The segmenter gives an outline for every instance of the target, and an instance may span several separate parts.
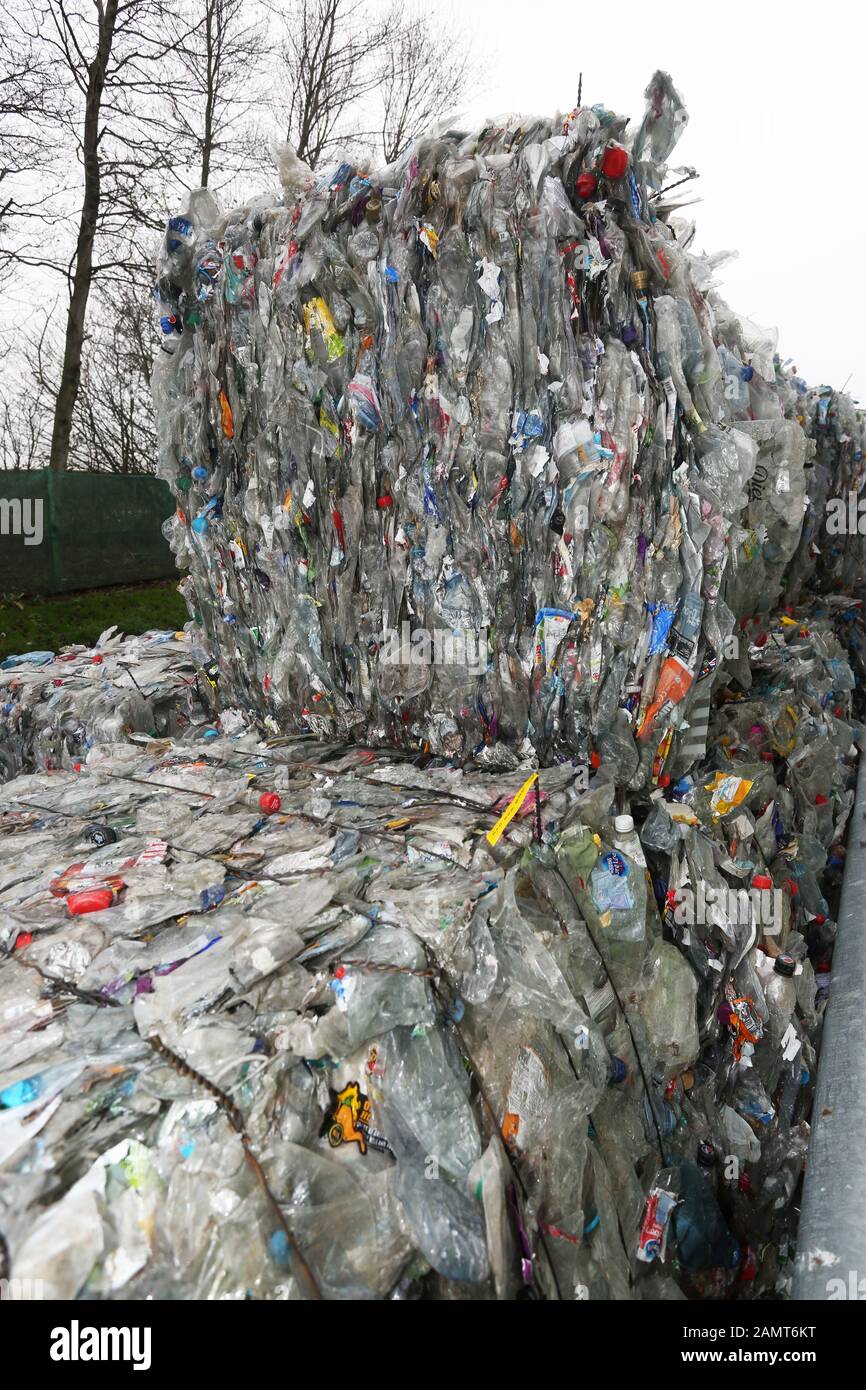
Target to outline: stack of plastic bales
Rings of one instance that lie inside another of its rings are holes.
[[[655,75],[639,131],[600,107],[550,122],[425,138],[399,166],[376,175],[345,164],[318,180],[287,155],[282,205],[255,204],[222,217],[204,194],[170,224],[159,284],[167,351],[158,386],[161,465],[179,500],[170,530],[191,611],[191,656],[213,724],[196,715],[179,739],[92,746],[80,771],[18,777],[3,788],[0,852],[0,1266],[63,1297],[454,1298],[762,1298],[786,1295],[863,714],[862,540],[848,530],[831,546],[830,502],[857,497],[863,422],[847,397],[813,391],[777,364],[772,338],[727,310],[676,211],[665,165],[686,116],[668,77]]]

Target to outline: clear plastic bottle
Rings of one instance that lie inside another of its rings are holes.
[[[607,939],[612,942],[643,942],[646,930],[646,883],[643,867],[617,848],[603,847],[598,861],[590,876],[590,890],[594,904],[606,929]]]
[[[629,814],[620,814],[615,817],[613,842],[615,847],[632,860],[643,869],[647,870],[647,863],[638,833],[635,828],[633,817]]]
[[[792,1018],[797,1000],[797,990],[795,980],[797,962],[791,955],[783,954],[775,958],[771,975],[765,985],[765,998],[769,1013],[769,1042],[779,1044]]]

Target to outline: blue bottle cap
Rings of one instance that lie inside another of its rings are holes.
[[[628,1074],[628,1068],[625,1062],[617,1056],[611,1055],[611,1061],[612,1071],[610,1080],[611,1084],[618,1084],[625,1080]]]

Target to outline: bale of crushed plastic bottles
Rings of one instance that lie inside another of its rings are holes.
[[[158,736],[178,735],[194,721],[201,724],[206,713],[200,690],[208,689],[206,676],[194,668],[191,646],[184,632],[154,631],[126,639],[112,627],[103,632],[92,648],[79,644],[59,652],[37,651],[10,655],[0,662],[0,783],[21,773],[41,772],[80,765],[95,744],[124,741],[130,730]]]
[[[77,766],[16,777],[0,789],[0,1241],[12,1279],[41,1282],[48,1297],[631,1299],[784,1297],[788,1291],[821,1028],[827,1001],[845,837],[862,728],[865,635],[858,601],[834,594],[773,615],[748,649],[752,687],[732,681],[709,712],[706,756],[678,780],[626,797],[603,762],[585,780],[572,765],[495,771],[288,736],[266,742],[235,708],[189,724],[179,736],[95,742]],[[165,643],[150,678],[183,690],[189,658],[183,643]],[[148,690],[141,650],[133,638],[112,649],[117,670],[128,663]],[[87,707],[88,686],[79,677],[66,697]]]
[[[205,192],[168,225],[157,289],[165,341],[157,382],[161,472],[176,492],[178,514],[166,525],[205,652],[218,661],[226,700],[258,714],[273,731],[299,729],[496,760],[503,748],[587,759],[600,744],[624,780],[645,785],[660,745],[673,763],[689,764],[695,742],[683,733],[741,651],[737,624],[777,602],[801,540],[813,474],[811,421],[819,423],[823,478],[859,466],[862,422],[843,399],[844,430],[829,431],[829,396],[810,409],[805,383],[778,364],[773,335],[732,314],[714,287],[712,260],[690,252],[692,228],[677,212],[684,175],[667,164],[687,114],[668,76],[656,73],[638,129],[599,105],[555,119],[424,137],[398,164],[377,174],[346,162],[315,177],[287,151],[282,162],[283,196],[220,213]],[[816,561],[807,542],[796,572],[804,580]]]

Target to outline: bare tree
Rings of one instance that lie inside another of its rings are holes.
[[[249,119],[254,101],[262,34],[241,0],[13,0],[16,49],[9,43],[0,81],[0,131],[18,151],[18,168],[44,173],[37,160],[58,149],[56,179],[30,178],[29,204],[5,198],[16,235],[4,239],[0,267],[14,264],[38,299],[52,275],[62,278],[69,300],[40,327],[38,362],[31,333],[19,332],[3,363],[4,388],[0,409],[4,423],[19,422],[21,446],[6,443],[0,452],[8,466],[19,454],[33,464],[42,450],[51,466],[146,471],[153,467],[148,363],[154,338],[148,289],[153,279],[157,233],[185,190],[235,170],[250,151]],[[53,415],[48,448],[42,415]],[[24,212],[47,225],[25,226]],[[32,148],[21,143],[22,135],[32,135]]]
[[[370,17],[370,8],[365,0],[294,0],[285,12],[286,34],[281,56],[289,92],[286,133],[300,158],[315,167],[327,153],[346,140],[347,134],[356,139],[371,133],[349,128],[380,79],[376,57],[382,55],[387,36],[387,19]]]
[[[260,65],[267,49],[262,24],[250,16],[250,0],[187,0],[186,6],[170,20],[170,26],[180,39],[174,47],[175,74],[164,90],[169,116],[180,162],[185,150],[191,153],[201,187],[210,187],[215,168],[230,175],[253,154],[250,119],[262,104]]]
[[[69,286],[62,365],[56,397],[49,464],[55,470],[68,467],[70,440],[80,383],[88,301],[94,276],[102,272],[128,273],[135,231],[142,223],[156,227],[160,221],[145,194],[149,179],[171,164],[170,138],[158,109],[165,59],[181,40],[176,32],[166,37],[167,0],[32,0],[30,37],[43,46],[60,79],[77,99],[65,121],[84,174],[78,207],[75,251],[65,268],[56,256],[28,263],[65,271]],[[95,260],[97,238],[106,240],[107,255],[100,263]]]
[[[132,283],[124,285],[107,284],[97,291],[93,321],[83,365],[82,378],[70,448],[71,466],[95,471],[119,473],[154,472],[156,464],[156,438],[151,392],[155,332],[151,297],[141,288]]]
[[[56,364],[53,360],[52,330],[54,306],[42,311],[39,327],[21,346],[7,376],[0,406],[0,469],[29,469],[42,467],[48,443],[54,396],[52,381]]]
[[[13,233],[27,234],[32,223],[44,222],[50,213],[44,191],[39,185],[39,178],[53,162],[55,153],[49,126],[58,115],[62,101],[43,52],[21,24],[22,14],[9,4],[0,18],[0,237],[0,273],[8,269],[15,258],[16,240]]]
[[[99,148],[102,103],[118,18],[119,0],[106,0],[105,5],[97,4],[98,17],[95,50],[91,59],[87,59],[79,43],[79,36],[63,2],[59,0],[57,11],[50,7],[49,12],[57,30],[61,50],[85,98],[85,110],[81,146],[84,169],[84,188],[67,320],[64,357],[60,385],[56,400],[49,466],[55,469],[67,468],[70,437],[81,372],[81,352],[84,336],[86,311],[92,276],[93,255],[100,201],[101,174]]]
[[[404,5],[395,2],[389,9],[372,10],[366,0],[293,0],[286,13],[286,34],[281,53],[289,91],[287,136],[300,158],[314,167],[337,147],[378,144],[387,163],[397,157],[431,120],[457,101],[466,89],[470,60],[468,46],[460,35],[441,33],[432,19],[418,10],[407,14]]]
[[[149,295],[157,231],[188,188],[223,184],[248,168],[266,142],[255,129],[259,111],[269,107],[305,161],[319,164],[340,146],[380,143],[385,159],[394,160],[429,121],[459,99],[467,77],[465,46],[446,40],[420,11],[408,14],[390,0],[316,0],[7,0],[0,22],[0,267],[15,267],[35,303],[56,298],[51,279],[60,280],[65,293],[36,321],[20,323],[0,349],[3,390],[0,394],[0,466],[67,468],[148,472],[154,464],[149,385],[154,336]]]
[[[97,281],[91,295],[82,355],[82,367],[69,445],[69,467],[97,472],[144,473],[156,471],[156,440],[151,393],[151,379],[156,337],[151,295],[147,289],[131,280],[126,282]],[[56,304],[40,314],[37,326],[21,336],[14,359],[4,374],[4,390],[0,396],[0,469],[43,467],[50,442],[52,415],[63,355],[63,315]]]
[[[380,138],[382,152],[387,164],[399,157],[415,137],[437,118],[446,114],[464,96],[468,83],[470,58],[467,46],[458,35],[438,32],[432,20],[419,12],[401,17],[401,8],[396,8],[388,28],[378,86],[382,110]]]

